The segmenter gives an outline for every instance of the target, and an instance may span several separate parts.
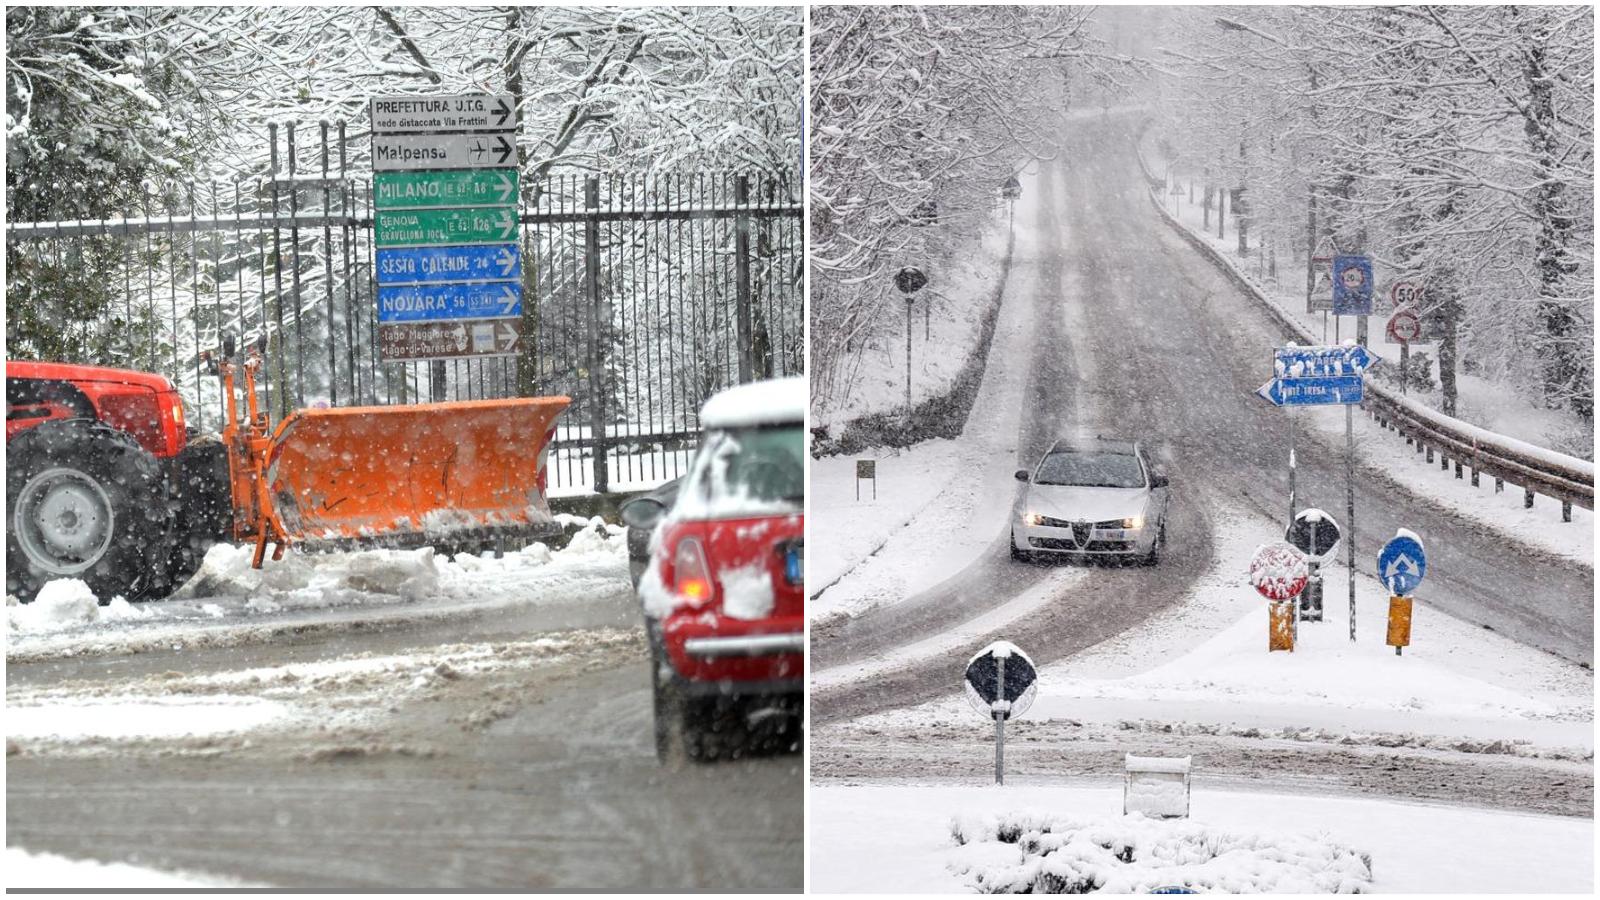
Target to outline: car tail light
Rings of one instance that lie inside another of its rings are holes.
[[[714,588],[709,567],[701,543],[695,538],[685,538],[678,543],[674,555],[674,592],[690,607],[701,607],[711,602],[714,594]]]

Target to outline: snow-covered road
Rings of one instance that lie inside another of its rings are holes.
[[[800,888],[803,768],[791,738],[774,737],[742,759],[715,765],[660,766],[653,749],[647,653],[619,529],[582,531],[566,549],[529,548],[501,559],[376,551],[289,558],[253,572],[231,547],[214,548],[205,571],[175,601],[99,607],[60,589],[52,604],[9,608],[7,676],[8,846],[26,851],[263,885],[363,887]]]

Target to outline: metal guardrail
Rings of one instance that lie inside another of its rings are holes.
[[[1497,493],[1506,482],[1524,488],[1524,506],[1531,509],[1536,492],[1562,502],[1562,521],[1571,522],[1571,505],[1594,510],[1594,464],[1492,432],[1434,411],[1396,393],[1382,384],[1369,381],[1362,407],[1378,424],[1405,437],[1430,464],[1437,452],[1442,469],[1454,464],[1457,479],[1468,469],[1473,487],[1478,485],[1482,472],[1494,476]],[[1273,301],[1224,255],[1191,231],[1166,210],[1158,191],[1165,186],[1165,179],[1154,175],[1136,146],[1136,157],[1149,186],[1152,204],[1168,224],[1203,255],[1216,263],[1226,277],[1262,306],[1288,338],[1310,344],[1318,343],[1312,333]]]

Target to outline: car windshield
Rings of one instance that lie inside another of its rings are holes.
[[[799,511],[803,506],[805,457],[803,431],[797,424],[724,430],[710,433],[702,450],[705,458],[695,467],[693,499],[685,497],[686,512],[694,517],[723,518]]]
[[[1034,483],[1044,485],[1061,485],[1121,488],[1139,488],[1145,486],[1144,472],[1136,456],[1130,453],[1099,451],[1064,450],[1049,453],[1040,466]]]

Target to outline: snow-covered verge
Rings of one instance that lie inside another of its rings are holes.
[[[365,621],[434,618],[497,606],[580,601],[609,592],[629,591],[625,530],[596,517],[560,551],[537,542],[496,560],[492,552],[445,557],[428,548],[407,551],[379,550],[313,554],[289,553],[281,560],[267,560],[261,569],[250,568],[252,548],[228,544],[212,546],[196,576],[168,600],[131,604],[117,597],[102,606],[82,582],[69,579],[48,583],[33,603],[21,604],[7,597],[7,660],[14,661],[93,653],[129,653],[145,648],[240,643],[267,637],[276,629],[345,626]]]
[[[1181,887],[1204,893],[1364,893],[1372,886],[1371,860],[1366,855],[1319,835],[1259,833],[1221,829],[1190,821],[1153,819],[1137,814],[1110,820],[1096,820],[1033,812],[958,817],[951,827],[956,848],[947,866],[979,893],[1148,893],[1162,887]]]
[[[1369,798],[1341,798],[1214,790],[1196,783],[1191,820],[1165,822],[1122,816],[1122,788],[1012,783],[1004,787],[939,784],[811,785],[809,796],[811,890],[816,892],[955,893],[978,891],[977,877],[1019,879],[1032,871],[1092,873],[1105,879],[1102,891],[1147,890],[1150,886],[1189,884],[1220,891],[1327,892],[1338,889],[1400,893],[1591,892],[1593,884],[1593,820],[1424,805]],[[1068,849],[1043,857],[1000,839],[958,844],[956,834],[972,835],[1001,821],[1057,829],[1071,822],[1084,830]],[[1108,859],[1102,845],[1133,846],[1133,864]]]
[[[43,888],[89,890],[156,889],[234,889],[254,886],[244,882],[213,875],[182,871],[161,871],[125,863],[111,863],[70,858],[50,853],[36,853],[21,848],[6,846],[3,858],[5,873],[3,880],[6,888]]]
[[[966,253],[932,261],[924,267],[930,283],[917,294],[911,310],[912,402],[917,405],[950,392],[967,361],[979,346],[984,316],[1001,281],[1010,232],[1009,212],[1003,207],[996,208]],[[895,306],[878,317],[871,333],[860,338],[864,346],[854,359],[839,363],[853,368],[845,394],[830,403],[813,396],[811,426],[837,429],[862,416],[903,411],[906,398],[906,304],[893,301]],[[1034,165],[1020,177],[1024,184],[1022,199],[1016,203],[1016,222],[1031,221],[1029,188],[1037,173]]]
[[[1027,718],[1157,727],[1179,733],[1225,734],[1339,744],[1403,745],[1574,760],[1593,760],[1593,672],[1449,616],[1431,603],[1426,582],[1415,598],[1410,646],[1398,658],[1385,643],[1388,592],[1375,576],[1360,570],[1356,578],[1357,642],[1348,640],[1347,568],[1337,564],[1325,567],[1324,622],[1299,624],[1295,652],[1267,652],[1267,606],[1250,586],[1243,563],[1257,546],[1280,538],[1275,524],[1219,505],[1213,563],[1183,600],[1134,629],[1039,671],[1039,694]],[[946,699],[858,719],[851,727],[969,721],[972,713],[954,685]],[[1003,621],[990,628],[1003,636]],[[909,647],[898,664],[911,660]],[[949,648],[928,648],[927,656]]]

